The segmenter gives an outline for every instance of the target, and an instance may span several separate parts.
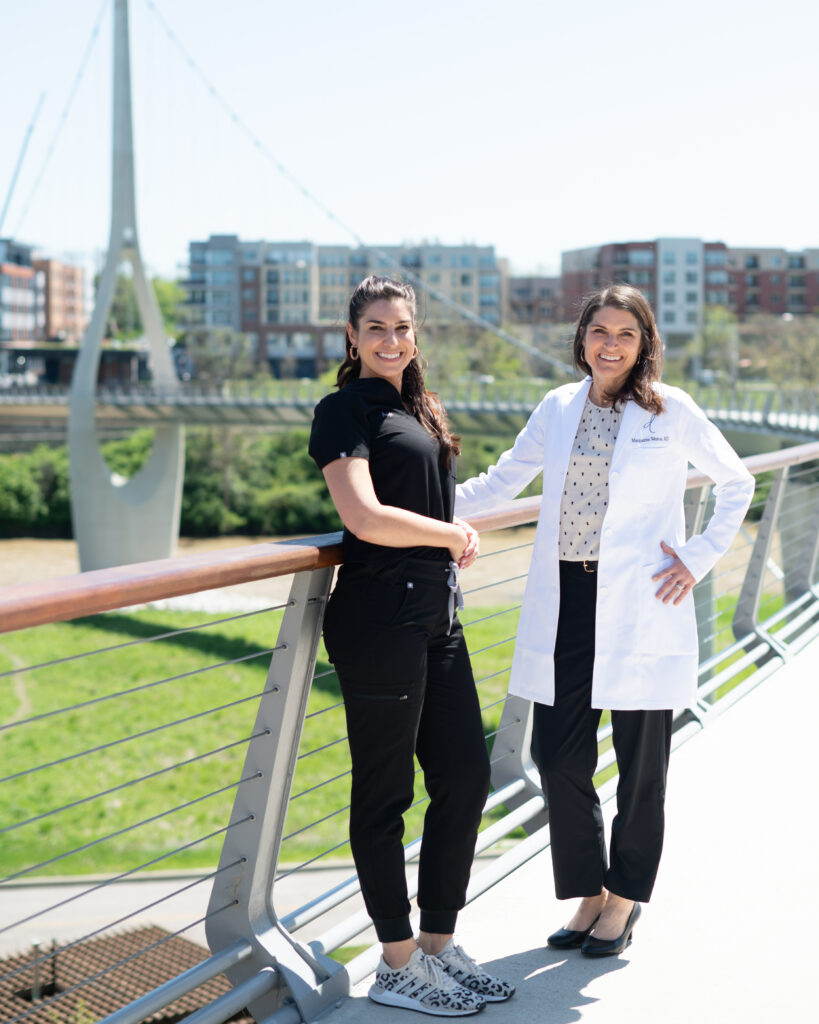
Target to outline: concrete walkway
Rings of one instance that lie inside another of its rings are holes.
[[[817,796],[817,740],[819,736],[819,640],[673,753],[669,779],[665,852],[655,893],[624,956],[597,961],[545,949],[545,937],[571,915],[568,907],[555,901],[548,849],[466,908],[460,917],[458,939],[472,955],[517,985],[517,995],[507,1003],[490,1005],[479,1020],[501,1024],[570,1024],[577,1021],[607,1024],[803,1024],[819,1019],[819,914]],[[148,882],[116,884],[0,936],[0,955],[20,951],[36,939],[66,941],[91,933],[115,917],[154,903],[126,926],[150,922],[174,931],[205,914],[210,886],[189,878],[155,876]],[[58,885],[6,887],[0,909],[0,924],[21,918],[41,906],[49,906],[89,887],[87,879]],[[411,1024],[433,1018],[378,1006],[366,999],[369,978],[326,1021],[330,1024]],[[349,865],[291,876],[293,890],[276,893],[281,913],[350,875]],[[184,933],[205,945],[202,927]],[[162,897],[187,885],[191,887],[167,902]],[[349,913],[352,904],[345,904],[333,916]],[[605,808],[608,822],[615,811],[611,802]]]
[[[571,915],[554,897],[548,849],[469,906],[460,916],[458,938],[470,954],[517,985],[517,994],[507,1003],[489,1005],[479,1019],[504,1024],[533,1021],[539,1024],[655,1024],[802,1024],[819,1019],[819,901],[817,837],[817,739],[819,735],[819,642],[815,644],[673,753],[669,780],[665,853],[651,905],[646,907],[631,944],[623,956],[593,961],[574,951],[567,953],[544,949],[545,937]],[[377,1006],[366,998],[369,979],[328,1019],[328,1024],[388,1024],[434,1018]]]

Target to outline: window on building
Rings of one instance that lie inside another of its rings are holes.
[[[782,257],[774,255],[771,259],[771,267],[781,267],[783,264]]]
[[[718,270],[711,270],[706,272],[705,279],[708,284],[723,284],[727,283],[728,277],[726,271]]]
[[[210,249],[206,251],[206,263],[215,266],[221,266],[233,264],[233,254],[232,250]]]
[[[250,268],[245,268],[242,272],[242,280],[245,282],[253,282],[255,279],[255,271]]]
[[[218,270],[210,272],[209,279],[212,284],[221,286],[233,284],[234,279],[231,271]]]
[[[672,250],[665,250],[663,253],[662,261],[664,265],[673,265],[677,263],[676,256],[676,252]]]
[[[676,315],[674,310],[666,310],[663,315],[663,319],[664,323],[669,324],[674,324],[676,321]]]
[[[754,274],[745,274],[745,283],[747,287],[756,287],[758,284],[758,276]]]
[[[685,275],[685,284],[698,284],[698,273],[695,271],[687,271]]]
[[[676,284],[676,272],[673,270],[664,270],[663,273],[663,284]]]
[[[705,255],[705,262],[706,266],[724,266],[726,263],[726,254],[724,250],[706,250]]]
[[[746,255],[744,263],[746,269],[754,269],[758,268],[759,264],[758,257],[754,255]]]
[[[633,249],[628,251],[628,263],[637,266],[653,266],[654,262],[654,253],[652,249]]]
[[[460,282],[461,286],[471,286],[472,282],[472,275],[468,273],[462,273],[460,276]]]
[[[699,262],[699,253],[696,251],[686,251],[685,256],[685,261],[687,265],[692,265],[696,266]]]
[[[675,292],[671,291],[664,291],[663,294],[663,302],[666,304],[674,304],[676,297]]]
[[[792,255],[788,257],[788,264],[787,262],[788,269],[805,269],[805,261],[804,256]]]
[[[788,275],[788,285],[791,287],[804,287],[805,283],[805,275]]]
[[[694,291],[686,291],[686,302],[689,304],[693,304],[698,303],[699,299],[698,292]]]

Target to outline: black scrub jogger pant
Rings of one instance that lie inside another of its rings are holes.
[[[551,845],[556,894],[559,899],[598,895],[603,887],[625,898],[642,902],[649,901],[658,869],[663,844],[665,787],[670,748],[672,711],[668,710],[612,711],[613,742],[619,770],[616,816],[612,825],[610,864],[607,858],[601,807],[592,780],[598,760],[597,731],[602,711],[591,707],[597,579],[597,572],[586,572],[582,562],[560,562],[561,597],[555,652],[555,705],[534,704],[532,754],[539,771],[549,810]]]
[[[446,934],[453,932],[458,912],[464,905],[478,829],[489,785],[489,764],[477,694],[461,625],[455,617],[450,630],[446,563],[407,561],[381,570],[360,566],[343,566],[324,619],[325,646],[338,674],[344,700],[352,762],[350,842],[366,905],[380,942],[397,941],[412,937],[403,845],[403,815],[412,803],[414,790],[414,755],[418,756],[429,798],[420,853],[418,895],[422,931]]]

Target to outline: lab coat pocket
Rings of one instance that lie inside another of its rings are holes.
[[[667,559],[662,561],[641,566],[639,571],[638,596],[639,627],[637,631],[636,642],[639,653],[662,654],[687,654],[697,651],[696,617],[693,597],[690,593],[678,606],[670,602],[665,604],[655,596],[663,581],[653,581],[651,576],[669,564]]]

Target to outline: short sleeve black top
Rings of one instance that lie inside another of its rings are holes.
[[[448,469],[443,466],[438,442],[403,405],[399,393],[392,384],[381,378],[359,378],[321,400],[315,409],[309,444],[309,453],[321,469],[338,458],[360,457],[368,460],[375,493],[381,504],[401,508],[445,522],[451,522],[453,517],[455,486],[455,458]],[[440,547],[395,548],[364,542],[345,528],[343,538],[344,562],[395,562],[407,556],[446,561],[450,558],[448,549]]]

